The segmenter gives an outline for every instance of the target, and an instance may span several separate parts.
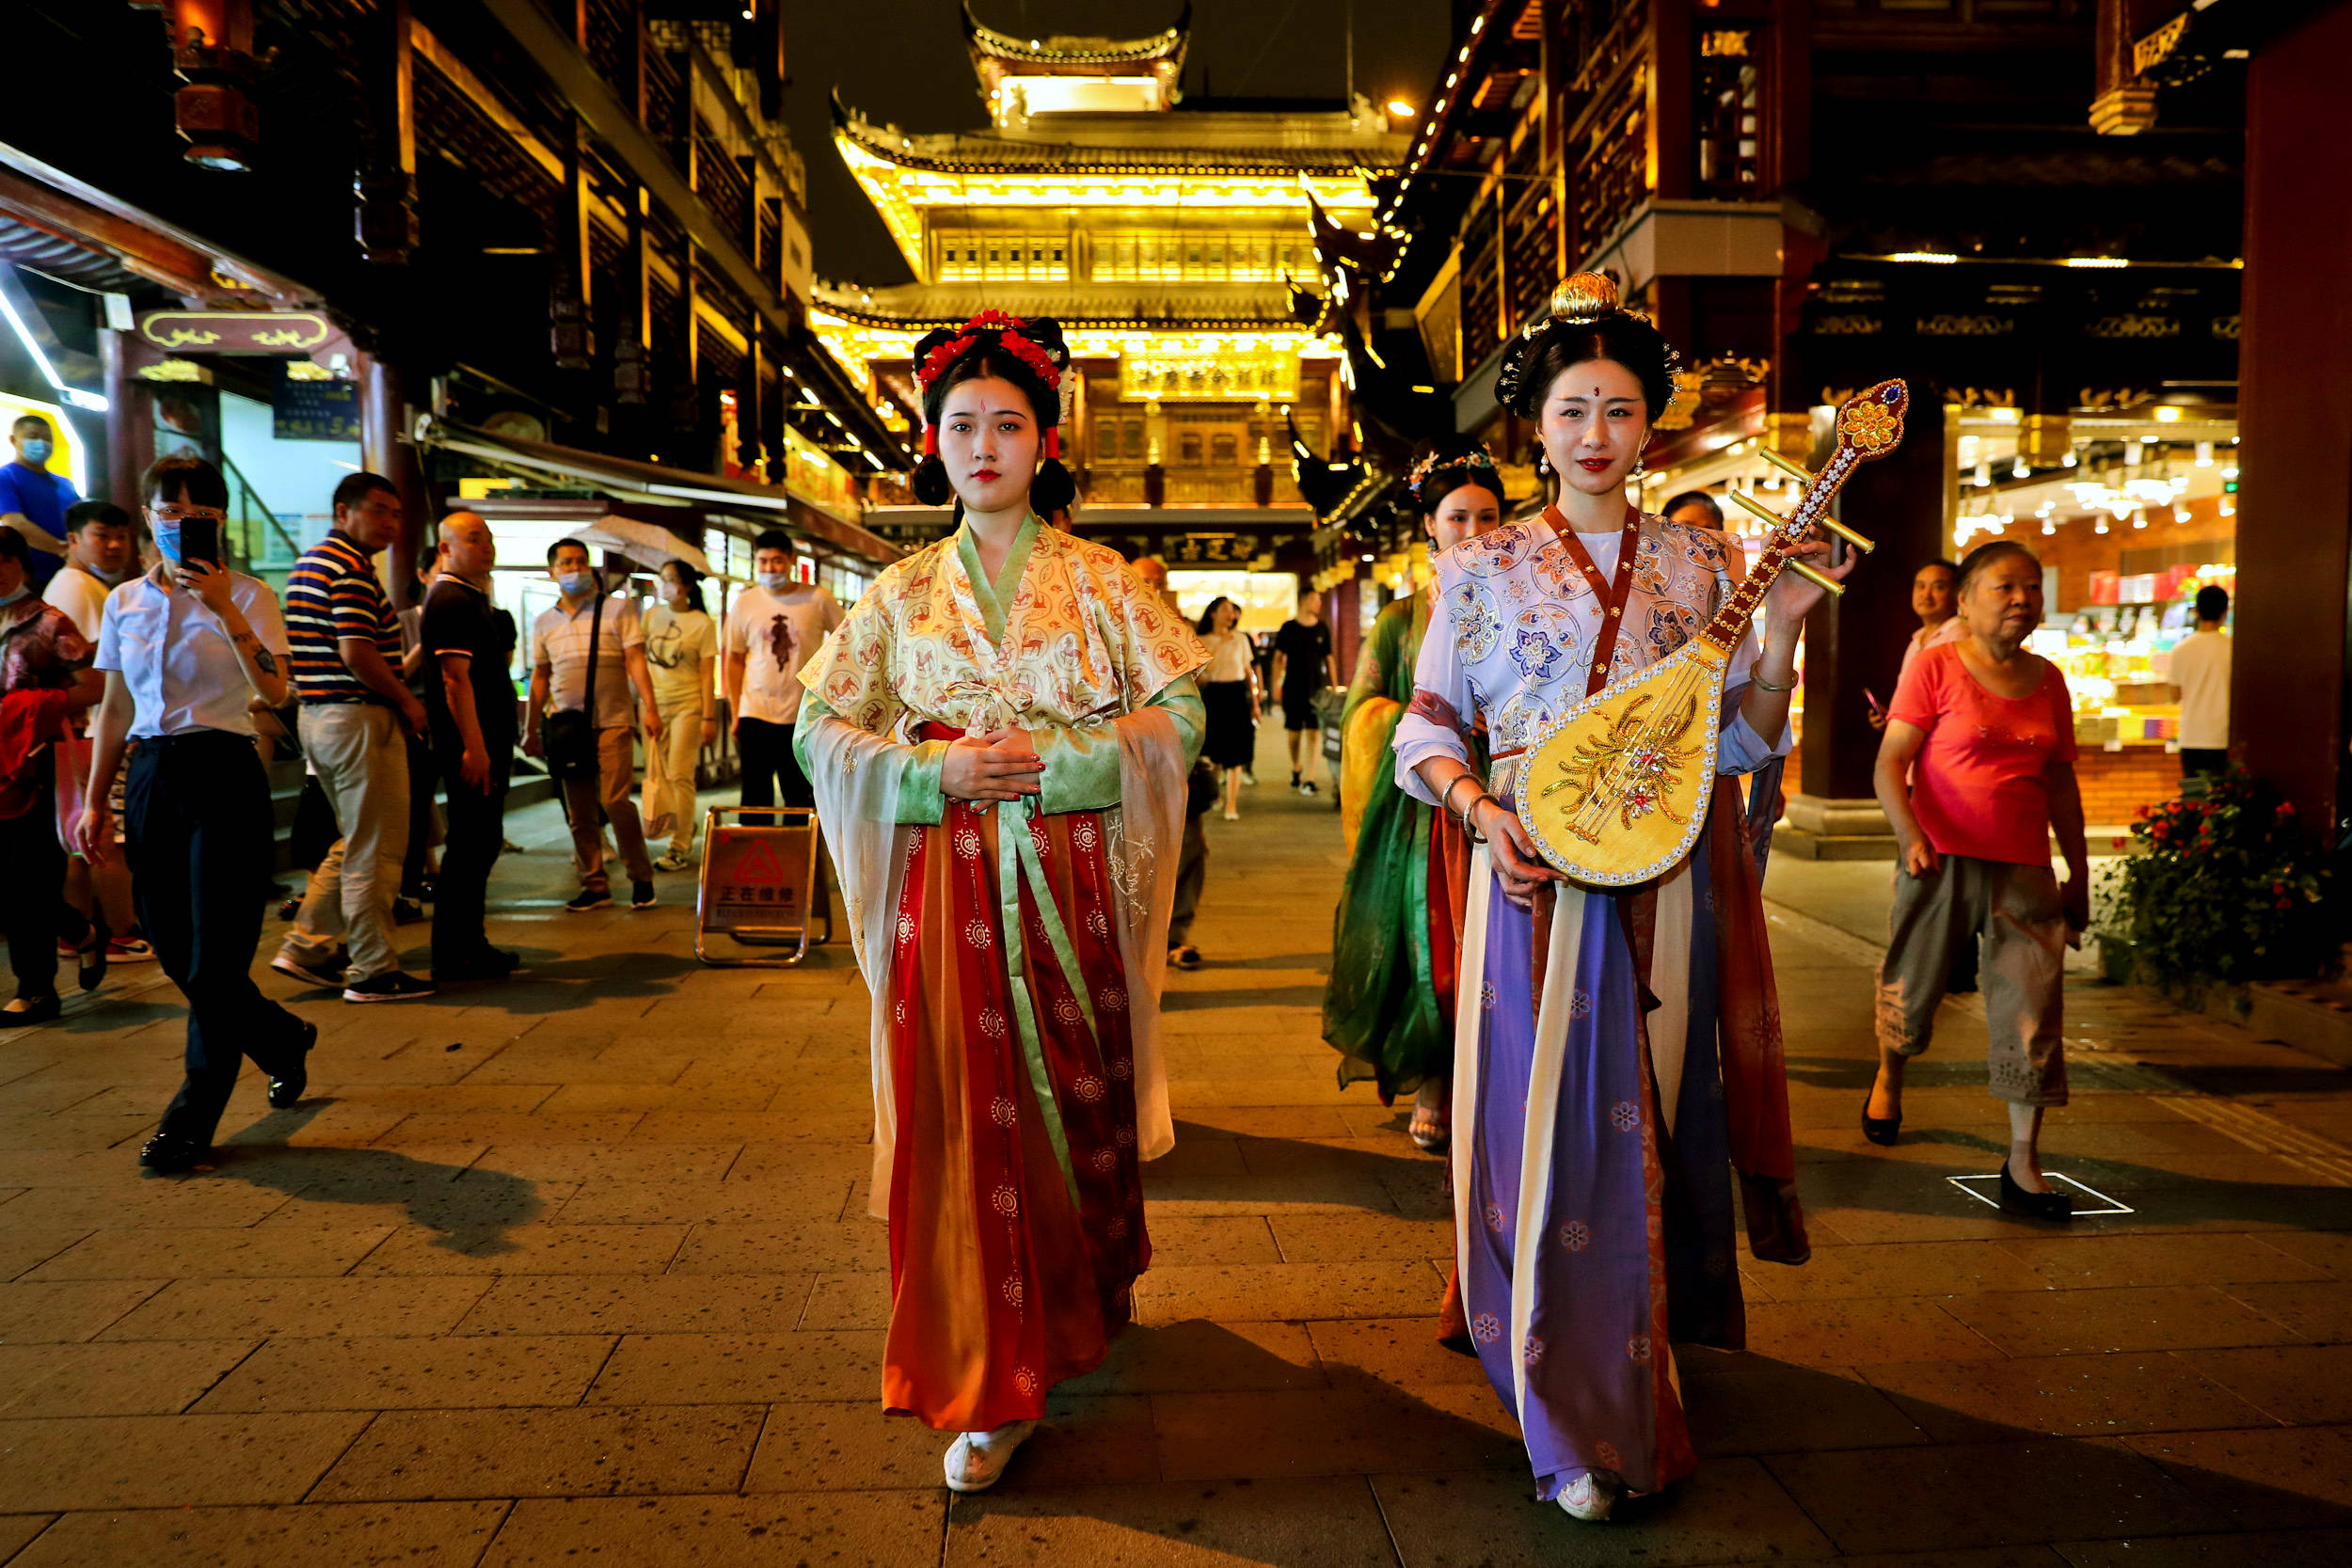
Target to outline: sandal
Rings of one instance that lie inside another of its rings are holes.
[[[1442,1152],[1450,1141],[1450,1128],[1447,1118],[1439,1109],[1415,1104],[1407,1132],[1410,1138],[1422,1150],[1433,1153]]]

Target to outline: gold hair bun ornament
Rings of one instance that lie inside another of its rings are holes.
[[[1550,298],[1549,315],[1551,321],[1574,325],[1591,325],[1620,309],[1618,288],[1613,278],[1598,273],[1581,273],[1569,277],[1555,289]]]
[[[1497,373],[1497,403],[1532,419],[1536,410],[1523,405],[1527,371],[1540,341],[1553,329],[1590,326],[1614,316],[1629,316],[1646,321],[1648,317],[1623,308],[1617,284],[1607,275],[1587,272],[1571,275],[1554,289],[1545,312],[1530,320],[1507,343]],[[1666,370],[1670,383],[1680,365],[1679,354],[1669,345],[1666,351]],[[1671,408],[1674,399],[1670,394],[1667,406]]]

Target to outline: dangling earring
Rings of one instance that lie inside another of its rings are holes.
[[[1551,471],[1548,457],[1548,451],[1539,446],[1538,453],[1534,464],[1535,472],[1539,477],[1546,476]]]

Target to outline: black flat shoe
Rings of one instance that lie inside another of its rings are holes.
[[[307,1088],[307,1055],[316,1042],[318,1032],[316,1024],[305,1021],[300,1025],[302,1032],[295,1066],[288,1071],[270,1080],[267,1103],[274,1109],[287,1109],[296,1105]]]
[[[1890,1147],[1897,1143],[1902,1119],[1899,1114],[1890,1118],[1878,1118],[1870,1117],[1867,1108],[1875,1089],[1875,1084],[1867,1091],[1861,1119],[1862,1131],[1867,1139],[1876,1145]]]
[[[56,1021],[61,1017],[61,999],[54,994],[46,997],[29,999],[22,1008],[0,1009],[0,1027],[26,1026]]]
[[[160,1132],[147,1141],[140,1151],[139,1164],[145,1169],[161,1174],[178,1174],[186,1172],[200,1163],[209,1151],[208,1147],[184,1137]]]
[[[2034,1193],[2025,1190],[2014,1181],[2006,1161],[1999,1174],[1998,1201],[2001,1210],[2013,1214],[2044,1221],[2068,1222],[2074,1217],[2072,1198],[2058,1192]]]
[[[77,984],[83,992],[94,991],[103,982],[108,968],[111,933],[103,918],[93,918],[88,924],[84,944],[77,948]]]

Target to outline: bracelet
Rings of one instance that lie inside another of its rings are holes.
[[[1758,689],[1772,693],[1786,693],[1793,690],[1797,684],[1797,673],[1792,669],[1790,681],[1785,684],[1774,684],[1765,680],[1756,667],[1751,667],[1750,683]]]
[[[1453,792],[1463,782],[1471,782],[1476,787],[1476,775],[1468,769],[1457,776],[1442,790],[1438,803],[1439,808],[1447,814],[1460,817],[1461,814],[1455,812],[1451,803]]]

